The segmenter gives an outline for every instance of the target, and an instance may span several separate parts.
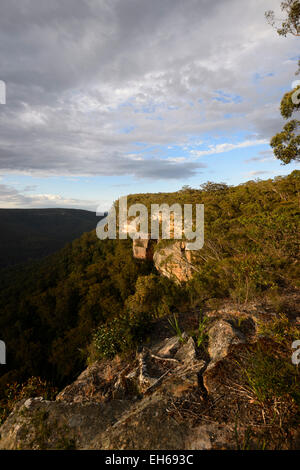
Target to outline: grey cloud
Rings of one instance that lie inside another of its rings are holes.
[[[283,67],[279,64],[296,54],[296,41],[280,38],[265,22],[264,11],[273,7],[273,0],[260,1],[218,0],[125,0],[22,0],[3,0],[1,4],[0,27],[0,79],[7,81],[7,105],[0,107],[0,167],[2,171],[48,174],[87,175],[133,175],[137,178],[187,178],[196,174],[204,166],[194,161],[176,162],[166,161],[158,146],[186,143],[191,135],[200,137],[204,134],[228,133],[238,130],[260,138],[268,138],[281,128],[282,122],[278,110],[282,85],[288,88],[296,65],[290,61]],[[215,100],[217,89],[241,97],[243,101],[224,103]],[[127,154],[138,152],[136,142],[144,142],[149,148],[142,160],[132,160]],[[266,77],[255,84],[253,80],[255,73],[265,74],[274,71],[274,77]],[[133,131],[126,134],[122,129],[132,125]]]
[[[264,157],[258,156],[254,157],[249,158],[251,159],[247,159],[246,158],[245,163],[249,163],[254,162],[264,161]]]
[[[272,150],[267,150],[263,151],[259,151],[257,156],[255,156],[245,160],[245,163],[258,162],[262,162],[269,161],[274,158],[274,155]]]
[[[60,207],[71,208],[76,208],[80,207],[89,210],[95,211],[100,201],[94,200],[83,200],[72,198],[65,198],[59,195],[47,194],[23,194],[30,190],[27,187],[22,190],[18,190],[13,187],[4,184],[0,184],[0,207],[3,208],[16,208],[14,207],[25,208],[35,207],[42,208]],[[109,206],[109,202],[102,199],[101,203],[106,210]]]
[[[262,171],[264,170],[260,171],[258,170],[256,171],[252,171],[247,174],[249,176],[258,176],[266,174],[269,174],[273,172],[271,171],[266,171],[268,170]]]
[[[28,200],[25,196],[21,195],[17,190],[9,186],[2,184],[0,184],[0,198],[2,203],[4,203],[4,207],[6,207],[10,204],[25,204],[29,201]]]
[[[100,174],[108,176],[117,175],[131,175],[137,178],[162,179],[175,179],[188,178],[195,175],[197,170],[207,166],[199,162],[175,162],[160,158],[154,158],[139,160],[116,154],[111,154],[109,158],[105,158],[105,155],[91,154],[83,150],[78,156],[75,151],[61,155],[54,150],[52,153],[48,148],[44,153],[43,158],[35,158],[26,150],[22,152],[22,159],[20,159],[20,154],[21,150],[14,153],[11,150],[8,155],[0,153],[0,157],[2,161],[2,167],[5,172],[13,167],[15,171],[26,172],[30,166],[32,174],[44,176],[48,174],[55,174],[58,168],[60,175],[80,175],[93,176],[96,174]]]

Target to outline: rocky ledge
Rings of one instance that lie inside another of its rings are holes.
[[[295,420],[296,412],[290,403],[285,410],[286,424],[278,423],[270,411],[270,416],[252,396],[243,379],[243,368],[252,350],[259,344],[262,349],[267,340],[257,334],[257,324],[261,321],[267,322],[272,320],[272,315],[256,309],[246,312],[228,309],[206,312],[207,324],[206,347],[199,346],[197,338],[185,333],[180,337],[168,335],[167,323],[163,320],[154,325],[150,342],[130,357],[99,361],[88,367],[74,382],[59,393],[55,401],[47,401],[39,397],[31,398],[20,401],[0,429],[0,449],[7,449],[234,449],[243,447],[248,440],[253,448],[260,448],[261,443],[270,438],[270,446],[288,448],[299,446],[299,430]],[[183,319],[190,321],[184,326],[186,331],[199,319],[195,313],[183,314]],[[249,426],[256,431],[249,435]],[[276,404],[278,414],[282,404]]]

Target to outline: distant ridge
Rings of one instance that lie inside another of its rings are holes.
[[[90,211],[77,209],[52,208],[50,209],[0,209],[0,268],[18,264],[41,258],[53,253],[61,248],[67,243],[81,236],[84,232],[88,232],[94,229],[99,218],[95,213]]]

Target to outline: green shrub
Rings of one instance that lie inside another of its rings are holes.
[[[281,313],[278,317],[274,318],[272,321],[264,322],[260,322],[258,328],[258,334],[268,337],[272,339],[278,343],[284,343],[291,342],[291,343],[295,340],[300,339],[300,330],[296,326],[292,325],[288,318],[285,314]]]
[[[196,337],[196,343],[198,348],[203,347],[204,347],[205,343],[207,342],[208,336],[206,332],[207,323],[208,321],[208,317],[204,316],[203,316],[199,318],[199,322],[198,329]]]
[[[99,358],[112,358],[117,354],[128,352],[136,347],[145,337],[149,329],[150,317],[146,315],[137,315],[136,317],[127,315],[122,315],[99,327],[94,334],[93,339],[93,344],[96,351],[96,355]]]
[[[257,345],[253,352],[247,355],[247,364],[242,369],[250,393],[260,404],[266,404],[277,399],[291,397],[299,407],[300,405],[300,380],[298,368],[293,365],[290,358],[278,353],[277,355],[276,350],[269,349]]]

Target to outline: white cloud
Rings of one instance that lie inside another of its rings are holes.
[[[28,194],[28,191],[33,188],[26,187],[22,190],[18,190],[11,186],[3,184],[0,184],[0,208],[29,208],[33,207],[38,208],[76,208],[80,207],[89,210],[96,211],[96,209],[99,205],[99,201],[95,200],[86,200],[66,197],[56,194]],[[105,210],[105,205],[109,206],[109,201],[101,199],[101,205]]]
[[[266,144],[270,143],[265,139],[258,139],[256,140],[248,140],[234,144],[230,143],[225,143],[214,145],[210,145],[208,150],[191,150],[191,155],[198,158],[203,156],[224,153],[233,150],[241,148],[243,148],[260,145]]]

